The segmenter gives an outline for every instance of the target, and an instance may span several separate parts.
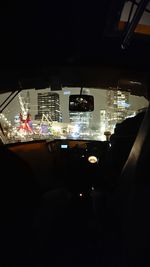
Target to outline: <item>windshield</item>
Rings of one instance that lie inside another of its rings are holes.
[[[59,91],[51,91],[50,88],[39,90],[32,89],[28,90],[23,90],[19,93],[16,96],[7,106],[0,115],[0,130],[1,140],[5,143],[9,143],[29,141],[43,139],[53,140],[54,139],[74,139],[97,140],[103,141],[108,139],[110,135],[114,132],[114,128],[116,124],[122,121],[126,118],[134,116],[149,104],[148,102],[144,97],[132,95],[128,92],[116,90],[103,90],[105,89],[84,88],[82,91],[83,94],[93,95],[94,99],[94,111],[90,112],[69,112],[69,96],[73,94],[80,94],[80,88],[70,88],[66,87]],[[10,94],[10,93],[0,94],[0,105]]]

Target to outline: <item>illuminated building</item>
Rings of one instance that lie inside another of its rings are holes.
[[[106,92],[107,96],[107,124],[108,122],[107,129],[112,133],[116,124],[122,121],[128,116],[129,104],[129,92],[122,91],[118,90],[110,90]]]
[[[60,122],[62,121],[60,109],[60,103],[59,94],[55,93],[48,92],[46,93],[38,93],[38,113],[35,117],[35,119],[42,119],[42,116],[45,115],[50,117],[51,121],[55,121]]]
[[[78,129],[78,131],[75,132],[80,134],[80,137],[85,138],[88,136],[89,136],[90,132],[90,125],[92,120],[92,116],[93,116],[92,112],[70,112],[69,115],[70,119],[70,123],[77,127]],[[90,95],[90,90],[88,89],[83,89],[82,94]]]
[[[89,112],[83,113],[85,112],[70,112],[70,122],[73,123],[79,123],[86,126],[89,126],[90,121],[91,117],[91,113]]]
[[[107,117],[106,110],[100,110],[100,129],[99,133],[100,131],[101,140],[105,140],[104,134],[107,128],[108,128]]]

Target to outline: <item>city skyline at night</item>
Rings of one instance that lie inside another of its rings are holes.
[[[46,134],[52,135],[63,136],[63,134],[71,136],[94,138],[98,139],[105,140],[104,132],[109,130],[112,135],[116,123],[120,122],[127,117],[135,115],[138,111],[147,105],[147,100],[143,97],[131,95],[127,92],[112,90],[104,90],[88,88],[83,92],[86,94],[90,94],[94,96],[94,112],[84,112],[69,113],[69,98],[70,94],[80,94],[81,88],[73,88],[65,87],[63,90],[55,92],[50,90],[49,88],[38,90],[33,89],[29,90],[23,90],[6,108],[3,113],[9,124],[16,127],[19,123],[20,114],[22,114],[25,107],[27,108],[27,113],[30,113],[30,118],[33,124],[33,133],[41,134],[39,127],[45,127]],[[5,100],[8,94],[0,95],[1,102]],[[44,115],[46,119],[45,123],[42,117]],[[4,118],[2,124],[5,125],[5,121]]]

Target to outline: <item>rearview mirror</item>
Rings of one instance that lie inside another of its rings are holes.
[[[85,95],[79,94],[81,95],[70,95],[69,100],[69,111],[84,112],[89,112],[94,110],[94,97],[91,95]]]

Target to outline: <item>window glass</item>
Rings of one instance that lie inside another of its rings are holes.
[[[71,88],[65,87],[60,91],[51,91],[49,88],[40,90],[31,89],[21,91],[3,111],[0,115],[0,122],[1,126],[0,131],[2,140],[7,143],[27,141],[41,139],[53,139],[57,138],[66,139],[76,139],[99,140],[106,140],[106,135],[114,133],[114,128],[116,124],[129,117],[135,116],[139,112],[148,105],[148,101],[144,97],[132,95],[128,92],[123,91],[88,88],[84,88],[82,93],[92,95],[94,96],[94,111],[90,112],[69,112],[69,94],[80,94],[80,88]],[[8,97],[10,93],[0,94],[0,104]]]

